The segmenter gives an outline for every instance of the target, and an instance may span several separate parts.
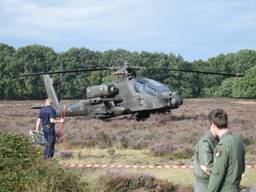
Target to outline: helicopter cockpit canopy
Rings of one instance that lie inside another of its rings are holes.
[[[162,92],[169,92],[170,90],[167,86],[159,82],[152,79],[147,78],[143,78],[148,82],[146,83],[152,87],[154,87],[157,91]]]
[[[170,89],[168,87],[161,83],[157,81],[147,78],[143,78],[141,79],[136,79],[134,82],[134,88],[136,92],[140,92],[144,90],[145,91],[150,94],[154,96],[158,95],[158,93],[169,92],[170,92]]]

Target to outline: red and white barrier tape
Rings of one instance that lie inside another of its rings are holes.
[[[61,163],[60,165],[64,168],[100,168],[98,169],[110,168],[129,169],[151,169],[192,169],[193,167],[193,166],[189,164],[180,165],[170,164],[154,165],[146,164],[148,165],[136,164],[101,164],[91,163],[86,164],[80,163]],[[256,164],[247,164],[246,167],[247,169],[251,169],[256,168]]]

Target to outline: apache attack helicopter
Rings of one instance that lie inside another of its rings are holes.
[[[143,120],[149,117],[151,113],[161,113],[168,112],[172,109],[176,109],[183,104],[183,100],[177,91],[172,91],[165,85],[155,80],[144,77],[137,77],[135,70],[140,68],[132,67],[126,65],[111,74],[118,75],[119,78],[109,83],[86,87],[86,99],[80,100],[72,103],[64,104],[60,103],[53,85],[53,80],[48,74],[69,73],[88,71],[97,71],[110,70],[110,68],[82,69],[63,71],[48,72],[28,74],[18,75],[18,77],[25,76],[42,75],[45,87],[48,97],[53,100],[53,107],[56,109],[58,117],[64,114],[66,116],[87,116],[95,118],[105,119],[117,116],[130,114],[135,115],[137,120]],[[184,72],[200,73],[220,75],[239,76],[235,74],[230,74],[199,71],[193,71],[174,69],[167,68],[165,69],[155,69],[158,70],[166,70]],[[155,70],[153,67],[151,70]]]

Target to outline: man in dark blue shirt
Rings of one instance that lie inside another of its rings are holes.
[[[56,117],[56,111],[52,106],[52,101],[49,97],[45,102],[45,107],[44,107],[40,110],[39,117],[37,121],[36,128],[36,132],[38,132],[41,127],[43,128],[43,132],[45,137],[47,141],[47,144],[45,149],[44,156],[45,159],[52,158],[54,154],[54,147],[56,139],[55,128],[55,124],[58,123],[64,123],[64,119],[57,120]]]

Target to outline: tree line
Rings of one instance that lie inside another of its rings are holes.
[[[0,42],[0,99],[10,100],[13,99],[44,99],[46,95],[41,76],[33,76],[18,78],[13,78],[14,75],[49,71],[79,69],[111,67],[120,67],[127,63],[136,66],[145,67],[145,70],[140,70],[136,72],[138,76],[148,77],[164,83],[173,90],[178,90],[184,98],[210,97],[215,96],[238,98],[256,98],[256,50],[243,49],[235,53],[221,54],[206,61],[202,60],[196,60],[192,62],[185,61],[181,55],[168,54],[156,52],[131,52],[123,49],[109,50],[103,52],[90,50],[86,48],[71,48],[65,52],[57,53],[52,48],[40,45],[30,45],[16,49],[9,45]],[[94,72],[89,72],[65,74],[65,79],[58,87],[62,99],[75,99],[86,98],[86,87],[103,83],[112,78],[109,71],[98,71]],[[231,78],[226,76],[168,71],[157,71],[146,70],[151,67],[160,68],[169,68],[187,70],[195,70],[239,74],[244,74],[244,77],[235,77]],[[60,79],[60,75],[52,75],[56,82]]]

